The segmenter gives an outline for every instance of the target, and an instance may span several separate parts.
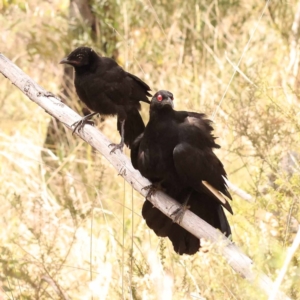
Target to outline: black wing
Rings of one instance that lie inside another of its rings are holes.
[[[152,97],[152,95],[150,93],[151,90],[149,86],[143,81],[138,77],[130,73],[126,72],[127,76],[131,79],[132,91],[131,97],[135,100],[139,101],[140,100],[147,103],[151,103],[150,102],[147,97]]]
[[[138,160],[139,150],[140,144],[144,134],[143,133],[139,135],[132,144],[131,147],[131,151],[130,155],[132,164],[135,169],[138,169]]]
[[[174,164],[177,172],[181,179],[187,184],[192,187],[197,191],[202,192],[204,191],[212,196],[222,204],[229,212],[233,213],[230,205],[226,199],[219,192],[231,199],[231,197],[229,193],[223,176],[226,177],[226,173],[222,164],[210,148],[203,149],[199,149],[187,143],[181,143],[175,147],[173,153]]]
[[[207,148],[205,147],[214,148],[220,148],[220,146],[215,143],[216,137],[213,136],[212,131],[213,133],[212,121],[206,118],[205,114],[190,112],[181,111],[176,113],[176,118],[180,120],[179,129],[178,127],[179,133],[179,137],[180,141],[189,143],[196,146],[198,148]]]

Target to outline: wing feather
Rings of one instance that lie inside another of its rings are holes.
[[[177,173],[184,182],[200,192],[204,191],[212,196],[225,207],[228,211],[232,213],[232,209],[228,201],[223,195],[224,195],[231,199],[231,197],[229,193],[223,176],[226,177],[226,173],[222,164],[210,148],[203,149],[199,149],[187,143],[181,143],[174,148],[173,155],[174,163]]]

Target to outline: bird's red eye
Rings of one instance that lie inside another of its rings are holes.
[[[160,103],[161,102],[163,98],[162,95],[159,94],[157,97],[157,99]]]

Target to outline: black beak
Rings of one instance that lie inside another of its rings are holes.
[[[174,105],[174,104],[171,98],[169,96],[168,98],[163,100],[162,103],[163,107],[165,105],[170,105],[173,109]]]
[[[65,58],[64,58],[58,63],[61,64],[69,64],[70,62],[67,57]]]

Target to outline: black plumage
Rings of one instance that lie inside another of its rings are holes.
[[[173,94],[163,90],[156,93],[152,99],[150,106],[150,119],[143,133],[135,141],[132,147],[131,158],[134,167],[153,183],[154,187],[164,190],[167,194],[183,204],[187,204],[193,212],[213,226],[219,229],[228,236],[232,233],[230,227],[223,210],[222,206],[232,213],[232,209],[226,198],[231,198],[225,182],[226,173],[222,164],[212,150],[221,147],[215,143],[211,121],[207,119],[205,115],[193,112],[173,110]],[[143,207],[142,214],[147,224],[159,236],[167,236],[172,241],[175,251],[180,254],[193,254],[199,250],[200,240],[188,232],[163,214],[147,200]]]
[[[117,128],[121,136],[121,140],[120,144],[116,145],[112,151],[123,148],[124,143],[130,148],[136,137],[144,131],[144,123],[139,113],[141,107],[140,101],[150,103],[147,97],[151,96],[150,92],[150,87],[144,82],[136,76],[122,69],[113,59],[99,56],[93,49],[86,47],[79,47],[72,52],[65,58],[60,63],[68,64],[74,67],[75,71],[75,77],[74,82],[77,93],[81,101],[85,103],[89,109],[95,112],[78,122],[75,128],[79,127],[79,130],[83,126],[91,116],[97,113],[104,115],[117,115]]]

